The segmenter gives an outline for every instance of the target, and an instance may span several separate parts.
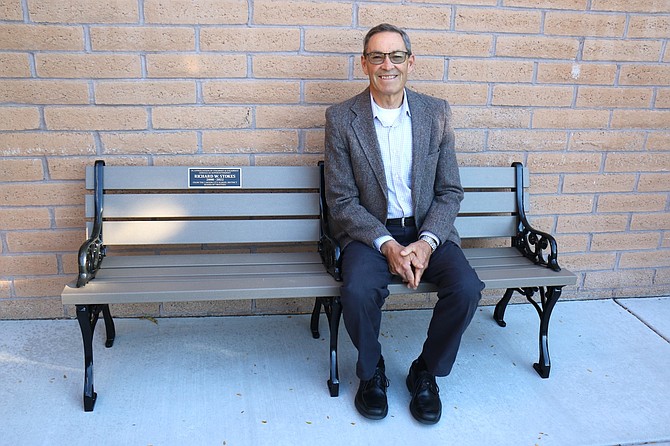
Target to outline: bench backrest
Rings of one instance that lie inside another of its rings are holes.
[[[103,232],[104,245],[234,244],[291,243],[316,242],[319,238],[319,167],[218,167],[214,168],[145,166],[105,166],[102,170],[102,186],[104,190],[102,206]],[[95,197],[87,196],[86,217],[95,218]],[[87,189],[95,190],[95,166],[87,169]]]
[[[197,167],[127,166],[102,166],[104,245],[234,244],[293,243],[317,242],[319,238],[319,199],[320,167],[271,166],[223,167],[202,168]],[[529,185],[527,168],[510,167],[460,167],[460,174],[465,193],[456,225],[462,239],[512,237],[517,234],[519,219],[518,202],[527,203],[525,188]],[[86,216],[93,219],[96,213],[94,195],[88,195],[86,202]],[[95,190],[95,167],[87,167],[86,188]],[[517,180],[523,182],[517,192]],[[94,224],[89,223],[89,234]]]

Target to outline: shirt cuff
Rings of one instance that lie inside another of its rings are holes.
[[[393,239],[394,238],[388,235],[385,235],[378,238],[373,241],[374,246],[380,253],[381,251],[381,246],[386,242]]]
[[[426,235],[427,236],[431,237],[436,243],[439,248],[440,244],[440,240],[436,235],[429,231],[422,231],[419,237]]]

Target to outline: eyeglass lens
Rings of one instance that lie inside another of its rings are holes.
[[[375,52],[371,52],[366,54],[367,60],[371,63],[375,65],[379,65],[383,63],[387,54],[392,63],[397,64],[403,63],[407,59],[408,53],[403,51],[396,51],[391,53]]]

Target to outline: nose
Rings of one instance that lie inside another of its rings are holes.
[[[390,54],[384,54],[384,59],[382,65],[383,68],[388,70],[393,68],[396,66],[391,62],[390,58]]]

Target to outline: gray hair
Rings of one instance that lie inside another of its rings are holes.
[[[393,25],[386,23],[382,23],[370,29],[366,35],[364,41],[364,53],[366,52],[369,41],[373,35],[383,32],[393,32],[399,34],[402,38],[406,47],[407,52],[412,55],[410,39],[405,31]]]

